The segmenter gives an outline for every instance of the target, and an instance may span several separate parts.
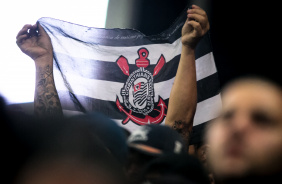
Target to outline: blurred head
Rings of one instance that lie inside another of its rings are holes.
[[[206,140],[209,145],[208,160],[216,177],[221,179],[236,178],[244,178],[252,176],[263,176],[274,175],[282,172],[282,98],[281,87],[267,80],[256,77],[245,77],[234,81],[225,87],[222,93],[222,109],[218,117],[208,128],[206,136]]]
[[[211,122],[207,122],[193,127],[192,132],[190,138],[189,144],[189,148],[188,153],[197,157],[202,163],[205,167],[207,167],[206,163],[207,159],[207,154],[209,146],[206,143],[204,139],[205,129],[205,127]]]
[[[207,157],[209,149],[209,145],[205,142],[205,136],[206,126],[209,126],[210,122],[211,121],[204,123],[193,127],[192,132],[190,139],[189,146],[189,155],[193,155],[194,156],[201,161],[201,162],[205,169],[208,174],[210,180],[210,184],[214,183],[214,180],[213,175],[209,166],[207,162]]]
[[[73,121],[82,122],[88,125],[88,129],[100,139],[115,158],[123,165],[125,165],[127,160],[128,154],[127,137],[126,130],[118,125],[118,124],[108,117],[103,114],[96,112],[89,112],[87,113],[82,115],[78,115],[71,118],[72,120]]]
[[[94,129],[92,122],[86,119],[74,117],[75,118],[66,118],[50,119],[46,118],[42,119],[29,119],[32,121],[18,121],[13,124],[18,126],[16,126],[14,131],[17,137],[21,142],[24,148],[20,152],[16,152],[19,156],[23,153],[27,153],[18,169],[13,180],[15,184],[54,184],[58,183],[81,184],[89,184],[93,183],[100,184],[120,184],[125,182],[125,176],[123,164],[119,160],[116,154],[111,149],[106,141],[92,129]],[[99,129],[97,124],[94,125]],[[10,159],[13,160],[12,156]]]
[[[130,149],[130,152],[127,167],[127,173],[130,183],[136,182],[139,178],[141,171],[146,165],[148,163],[152,160],[163,155],[167,154],[176,153],[174,154],[186,153],[186,150],[184,142],[181,136],[177,131],[173,129],[168,126],[151,124],[152,125],[147,125],[141,126],[137,129],[131,133],[127,140],[128,145]]]
[[[159,157],[149,162],[142,172],[142,181],[146,181],[152,183],[183,183],[181,182],[200,184],[210,184],[209,177],[208,179],[208,174],[205,169],[201,162],[197,157],[187,154],[188,153],[177,154],[171,153],[173,154],[167,154]]]

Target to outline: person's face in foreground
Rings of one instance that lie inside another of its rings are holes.
[[[282,166],[282,99],[281,90],[263,83],[259,84],[256,82],[251,83],[241,82],[231,86],[224,92],[222,99],[223,104],[222,111],[218,119],[213,122],[207,132],[207,141],[210,146],[208,154],[208,159],[215,175],[222,178],[236,178],[257,175],[262,176],[281,171]]]

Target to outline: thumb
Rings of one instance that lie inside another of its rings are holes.
[[[43,27],[40,25],[39,21],[37,21],[36,24],[37,24],[37,28],[39,35],[45,36],[49,36],[48,35],[45,31]]]
[[[195,20],[192,20],[188,21],[188,24],[192,26],[196,32],[197,37],[198,36],[201,36],[202,28],[199,22],[193,21]]]

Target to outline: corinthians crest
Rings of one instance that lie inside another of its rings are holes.
[[[154,100],[153,102],[154,95],[153,82],[153,78],[152,74],[148,71],[141,67],[130,75],[124,86],[121,90],[121,95],[123,96],[123,100],[126,107],[134,112],[139,113],[146,115],[152,111],[154,107]]]
[[[150,60],[148,59],[149,51],[145,48],[140,48],[137,52],[139,56],[135,61],[136,66],[140,68],[129,74],[129,67],[127,59],[123,56],[119,57],[116,62],[119,67],[125,75],[129,76],[126,82],[121,90],[121,95],[123,99],[123,104],[122,106],[117,96],[116,104],[120,111],[125,113],[128,117],[121,123],[126,124],[130,120],[139,125],[152,124],[157,124],[161,123],[165,116],[165,109],[167,108],[164,102],[160,96],[157,106],[158,108],[154,108],[155,104],[154,99],[154,90],[153,77],[158,74],[161,69],[165,63],[165,59],[163,55],[161,55],[154,69],[153,75],[150,71],[144,69],[150,64]],[[153,111],[158,111],[159,115],[155,117],[148,115]],[[133,115],[132,112],[144,115],[146,117],[142,118]],[[124,107],[125,106],[129,111],[127,111]]]

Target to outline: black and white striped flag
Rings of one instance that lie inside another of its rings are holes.
[[[72,115],[90,111],[94,111],[101,112],[117,122],[120,125],[131,131],[140,125],[149,124],[164,124],[169,99],[171,90],[175,77],[180,58],[182,44],[181,43],[181,29],[187,17],[186,12],[173,23],[170,28],[157,35],[147,36],[136,30],[130,29],[108,29],[87,27],[51,18],[40,18],[39,22],[51,38],[54,51],[54,71],[55,83],[63,109],[65,115]],[[221,105],[219,82],[210,41],[209,36],[207,33],[199,43],[196,49],[196,73],[197,79],[198,101],[194,122],[194,126],[207,122],[215,117],[215,108]]]

